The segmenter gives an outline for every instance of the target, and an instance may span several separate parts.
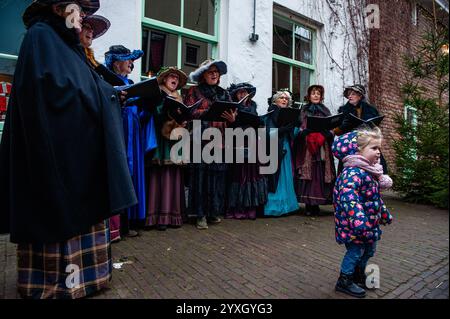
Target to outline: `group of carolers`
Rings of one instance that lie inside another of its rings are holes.
[[[198,84],[191,87],[183,98],[178,92],[187,82],[186,73],[174,67],[162,68],[157,77],[164,98],[158,106],[128,98],[111,86],[132,84],[128,76],[133,71],[133,62],[144,54],[139,50],[131,51],[121,45],[111,46],[105,57],[105,65],[98,63],[91,48],[92,40],[105,33],[111,25],[106,18],[93,14],[101,7],[98,0],[69,1],[79,12],[72,29],[67,27],[66,20],[71,14],[66,0],[36,0],[24,11],[23,20],[27,29],[18,58],[0,149],[0,220],[0,233],[10,233],[10,241],[17,243],[18,285],[19,292],[23,298],[80,298],[102,289],[110,279],[112,267],[110,242],[120,240],[121,236],[136,236],[139,226],[155,226],[162,231],[169,226],[180,227],[186,214],[196,216],[198,229],[207,229],[209,223],[219,223],[223,214],[227,218],[254,219],[258,216],[278,216],[299,210],[298,202],[304,203],[308,214],[319,213],[318,205],[332,204],[332,190],[336,176],[331,150],[332,138],[353,129],[346,119],[334,131],[314,132],[307,130],[307,115],[326,116],[331,112],[322,104],[325,89],[319,85],[309,87],[300,118],[290,125],[278,128],[280,109],[292,106],[292,95],[287,91],[278,91],[270,99],[269,112],[261,126],[278,129],[278,168],[273,175],[260,175],[258,164],[194,163],[181,166],[170,161],[170,149],[174,142],[168,138],[175,127],[188,127],[189,123],[176,123],[163,108],[163,100],[169,96],[190,105],[202,100],[191,116],[198,120],[215,101],[238,101],[250,94],[237,110],[222,113],[222,122],[202,122],[202,131],[211,126],[220,129],[242,126],[237,119],[239,112],[246,111],[256,114],[257,104],[251,99],[257,89],[248,83],[233,84],[226,90],[219,86],[221,76],[227,73],[227,65],[222,61],[205,60],[189,77]],[[363,119],[372,118],[379,113],[364,100],[365,91],[361,85],[355,85],[344,90],[344,95],[350,101],[338,111],[346,116],[353,114]],[[70,265],[78,265],[79,284],[75,287],[66,284],[67,269]],[[186,206],[185,186],[188,191]]]
[[[238,101],[249,95],[240,105],[237,112],[226,112],[222,115],[224,122],[202,122],[202,130],[212,126],[223,131],[227,127],[241,127],[245,129],[246,125],[235,120],[239,110],[257,114],[257,105],[252,99],[257,89],[249,83],[232,84],[227,90],[220,87],[220,77],[227,73],[227,65],[222,61],[205,60],[190,76],[190,80],[199,84],[190,88],[183,98],[178,91],[187,84],[188,77],[183,71],[175,67],[163,67],[156,76],[163,96],[162,102],[155,106],[150,103],[136,103],[131,99],[125,102],[122,113],[129,166],[139,204],[110,219],[111,238],[114,243],[124,236],[137,236],[139,227],[149,228],[153,226],[160,230],[165,230],[169,227],[180,227],[188,215],[197,217],[197,229],[207,229],[209,224],[220,223],[222,217],[240,219],[254,219],[258,216],[278,216],[297,211],[300,203],[304,203],[306,215],[319,214],[319,205],[331,204],[333,187],[336,175],[331,147],[334,134],[340,135],[350,130],[344,123],[333,131],[313,132],[307,129],[307,116],[331,116],[330,110],[322,104],[325,89],[320,85],[309,86],[305,99],[307,104],[303,106],[297,123],[284,127],[279,127],[278,144],[279,164],[276,173],[268,176],[259,174],[258,163],[227,164],[221,163],[177,165],[170,160],[170,149],[176,141],[170,141],[171,130],[178,127],[188,127],[188,123],[177,123],[163,107],[164,99],[169,96],[189,106],[201,101],[200,106],[193,111],[192,118],[197,120],[216,101]],[[110,24],[106,18],[96,15],[85,18],[80,38],[90,63],[105,80],[113,79],[111,83],[117,83],[117,78],[125,85],[134,83],[127,77],[133,71],[133,62],[144,54],[141,50],[131,51],[121,45],[112,46],[105,54],[105,67],[94,60],[90,47],[92,40],[105,33]],[[361,85],[355,85],[346,89],[344,95],[350,102],[338,111],[348,113],[355,113],[358,117],[369,118],[379,115],[377,110],[364,101],[365,90]],[[276,92],[269,100],[269,114],[261,123],[268,129],[277,127],[278,109],[292,106],[292,96],[288,90]],[[114,79],[108,72],[114,73]]]

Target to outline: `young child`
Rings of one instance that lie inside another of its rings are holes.
[[[336,291],[340,291],[355,297],[365,297],[366,280],[365,269],[369,259],[375,254],[376,244],[382,233],[379,224],[386,225],[392,223],[392,217],[381,197],[380,190],[392,187],[392,181],[388,175],[383,175],[383,168],[379,163],[382,138],[381,132],[379,128],[362,127],[356,131],[350,132],[337,138],[333,144],[332,150],[335,157],[343,161],[344,167],[336,182],[333,195],[333,203],[335,211],[335,219],[336,241],[340,244],[345,244],[347,251],[342,262],[340,276],[336,284]]]

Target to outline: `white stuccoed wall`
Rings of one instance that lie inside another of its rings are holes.
[[[253,19],[253,0],[225,0],[226,5],[222,5],[221,15],[222,19],[220,34],[221,40],[220,57],[229,63],[229,75],[224,78],[223,85],[235,82],[249,81],[257,87],[257,93],[254,99],[258,104],[258,113],[264,113],[267,108],[267,99],[272,93],[272,40],[273,6],[274,2],[301,15],[313,20],[323,25],[316,32],[317,37],[315,63],[317,68],[314,75],[315,83],[322,84],[325,88],[325,103],[334,114],[344,101],[342,96],[343,86],[354,83],[351,73],[341,72],[331,60],[321,41],[328,43],[329,53],[339,65],[344,66],[350,61],[344,61],[342,54],[344,47],[343,34],[342,30],[332,30],[334,35],[330,36],[330,12],[328,6],[320,4],[325,0],[256,0],[256,32],[259,36],[259,40],[255,43],[249,42],[249,37],[252,31]],[[228,25],[222,20],[230,17]]]
[[[272,89],[272,25],[273,18],[272,9],[272,0],[257,0],[256,21],[256,32],[259,36],[258,42],[252,42],[248,39],[252,32],[253,20],[253,0],[239,1],[241,0],[228,0],[223,2],[228,4],[222,6],[221,17],[220,40],[219,58],[227,62],[228,66],[228,75],[223,78],[222,86],[227,87],[230,83],[249,82],[257,88],[257,93],[254,99],[258,106],[258,113],[263,114],[267,111],[267,98],[271,95]],[[229,23],[223,23],[228,19]]]
[[[254,99],[258,104],[258,112],[262,115],[267,109],[267,99],[272,93],[272,38],[273,6],[274,2],[321,24],[316,33],[317,37],[315,63],[317,67],[315,74],[315,82],[321,84],[325,87],[325,103],[334,114],[344,101],[342,94],[344,86],[353,83],[351,72],[341,71],[332,61],[331,57],[342,67],[346,67],[354,58],[347,61],[343,59],[344,43],[343,39],[345,35],[342,29],[331,30],[329,9],[324,0],[256,0],[256,32],[259,36],[259,40],[255,43],[250,42],[249,37],[252,32],[253,18],[253,0],[220,0],[220,17],[218,59],[224,60],[228,65],[228,74],[221,79],[221,86],[225,88],[231,83],[248,81],[257,87],[257,93]],[[106,16],[111,22],[111,27],[105,35],[94,41],[93,47],[98,60],[103,62],[105,53],[111,44],[123,44],[131,50],[141,48],[141,30],[142,0],[102,0],[98,14]],[[140,59],[135,64],[135,69],[131,77],[135,82],[140,80]],[[324,46],[323,42],[327,43],[328,53]]]

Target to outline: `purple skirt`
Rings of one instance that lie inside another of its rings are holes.
[[[325,183],[325,161],[317,160],[313,160],[311,170],[311,180],[301,179],[297,179],[296,183],[297,187],[296,192],[298,201],[307,205],[327,205],[332,204],[333,186],[335,185],[332,183]]]
[[[169,165],[157,166],[155,165],[150,167],[149,182],[149,191],[147,215],[145,226],[162,225],[181,226],[183,222],[182,214],[185,208],[184,187],[182,167],[175,165]]]

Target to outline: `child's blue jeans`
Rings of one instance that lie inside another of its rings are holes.
[[[361,269],[365,270],[369,259],[374,256],[376,249],[376,242],[368,244],[356,244],[352,242],[345,244],[347,251],[343,259],[341,266],[341,272],[347,275],[353,275],[353,274],[357,265]]]

